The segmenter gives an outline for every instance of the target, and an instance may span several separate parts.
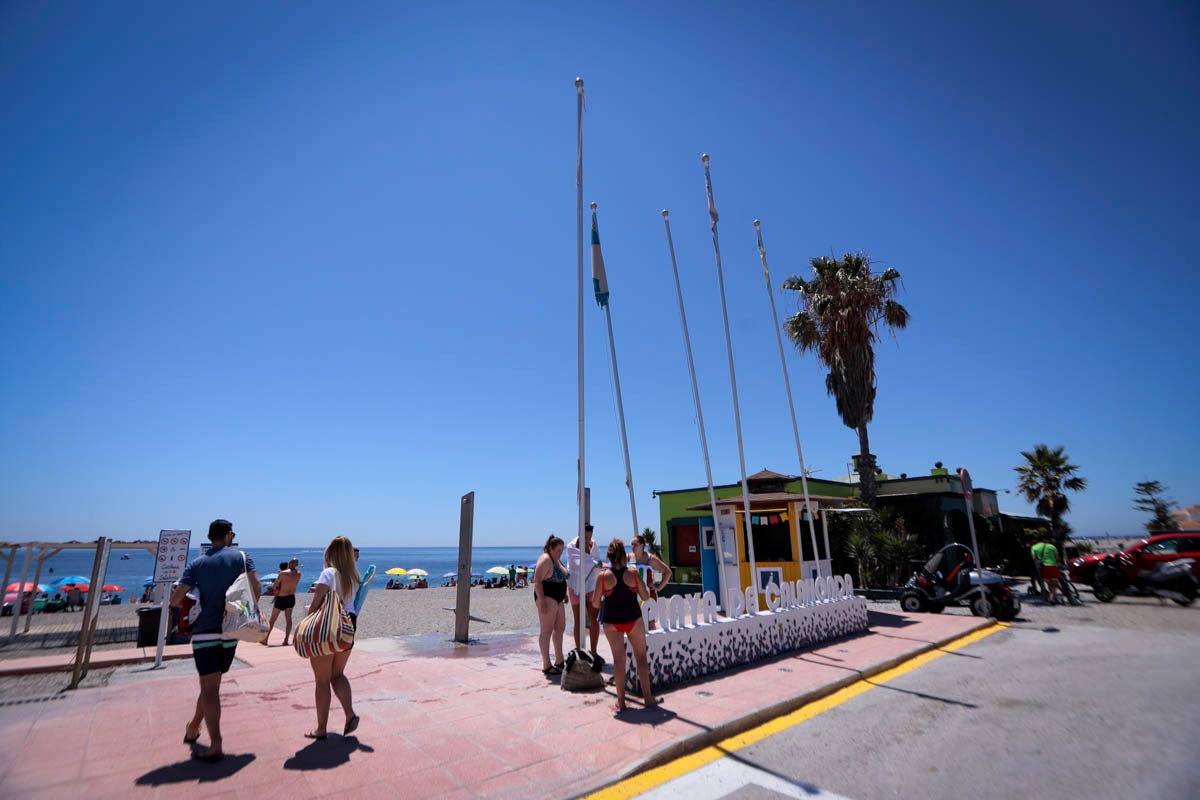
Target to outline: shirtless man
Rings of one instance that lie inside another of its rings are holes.
[[[283,642],[284,646],[288,645],[292,629],[292,610],[295,605],[295,593],[300,581],[301,574],[298,570],[298,559],[293,558],[285,564],[281,562],[279,574],[274,583],[274,597],[273,608],[269,623],[270,629],[260,644],[267,645],[275,623],[281,611],[285,617],[285,637]]]

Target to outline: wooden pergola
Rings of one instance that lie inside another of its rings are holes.
[[[33,584],[36,589],[44,564],[48,559],[64,550],[91,550],[95,552],[90,584],[93,590],[89,592],[81,620],[80,634],[73,670],[71,689],[85,676],[95,633],[100,593],[95,588],[103,585],[109,557],[112,550],[145,550],[153,555],[157,554],[158,542],[146,540],[116,541],[101,537],[92,542],[69,541],[65,542],[0,542],[0,556],[5,562],[4,587],[9,586],[18,551],[24,550],[20,583],[13,609],[13,620],[7,641],[11,642],[16,637],[27,591],[30,567],[35,564]],[[32,615],[32,602],[30,613],[25,616],[24,633],[29,631]]]

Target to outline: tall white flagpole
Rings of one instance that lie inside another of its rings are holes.
[[[728,317],[718,233],[718,224],[719,216],[714,203],[710,172],[710,160],[708,154],[702,154],[705,176],[705,182],[721,299],[721,303],[728,362],[731,381],[733,404],[741,474],[741,484],[744,508],[744,526],[750,564],[750,583],[754,591],[755,599],[754,613],[758,611],[758,584],[749,495],[745,464],[743,440],[732,346]]]
[[[818,564],[818,570],[820,573],[820,560],[815,531],[814,515],[807,482],[806,469],[802,451],[792,393],[782,337],[762,235],[760,221],[755,219],[754,224],[757,237],[757,244],[760,255],[780,356],[788,404],[799,463],[807,518],[813,555]]]
[[[709,453],[698,388],[690,339],[669,219],[669,210],[662,210],[677,295],[682,329],[698,423],[714,526],[714,537],[716,541],[719,564],[719,583],[722,595],[722,604],[728,616],[730,609],[724,554]]]
[[[578,543],[580,554],[580,567],[576,579],[580,601],[580,625],[586,628],[587,620],[587,600],[585,596],[584,553],[586,546],[584,527],[586,523],[585,478],[585,413],[584,390],[584,287],[585,283],[584,260],[583,194],[583,135],[584,81],[580,76],[574,81],[577,92],[577,242],[578,272],[577,317],[578,403],[578,475],[577,492],[578,514]],[[587,640],[580,628],[579,639],[581,647],[586,646]]]
[[[629,493],[633,530],[633,536],[639,535],[639,528],[626,427],[613,329],[606,274],[599,241],[597,214],[597,204],[593,201],[590,205],[592,216],[592,259],[593,281],[597,301],[604,309],[606,318],[608,338],[616,396],[621,440],[623,449],[625,470],[625,482]]]

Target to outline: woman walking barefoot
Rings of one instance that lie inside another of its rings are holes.
[[[335,654],[310,658],[315,681],[315,693],[317,717],[317,727],[305,734],[310,739],[324,739],[327,735],[327,725],[331,702],[331,692],[336,695],[344,711],[346,720],[342,735],[347,736],[355,731],[360,721],[353,709],[351,684],[343,673],[353,648]],[[353,546],[348,538],[340,536],[334,538],[327,547],[324,558],[325,568],[317,579],[309,609],[314,611],[322,605],[329,591],[335,591],[348,610],[352,609],[358,582],[358,573],[355,565]]]
[[[614,674],[617,698],[614,708],[617,714],[625,710],[626,661],[625,640],[627,636],[632,648],[645,707],[650,708],[657,704],[651,691],[646,649],[646,633],[638,600],[648,600],[649,594],[637,571],[628,568],[625,546],[621,539],[613,539],[608,546],[607,557],[612,567],[601,572],[591,599],[593,606],[600,608],[600,619],[613,656]]]
[[[564,544],[563,540],[552,533],[548,538],[534,571],[532,581],[540,628],[539,646],[543,664],[541,669],[546,676],[561,675],[564,660],[563,651],[563,638],[565,626],[564,604],[567,590],[567,571],[561,560]],[[549,651],[552,637],[557,661],[551,664]]]

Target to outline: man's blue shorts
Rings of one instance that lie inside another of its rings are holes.
[[[209,641],[193,642],[193,656],[197,671],[200,676],[210,675],[218,672],[222,674],[227,673],[231,667],[235,656],[237,640],[213,640]]]

